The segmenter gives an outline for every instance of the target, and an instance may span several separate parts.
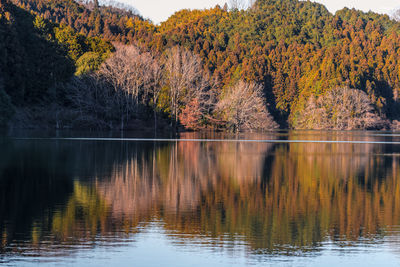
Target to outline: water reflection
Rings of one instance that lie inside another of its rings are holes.
[[[155,221],[175,245],[184,247],[192,243],[214,248],[233,250],[243,246],[249,255],[296,255],[300,252],[313,254],[324,250],[328,243],[349,249],[358,244],[378,244],[386,240],[399,240],[400,210],[400,181],[398,148],[382,144],[306,143],[177,142],[119,142],[28,140],[9,140],[1,144],[0,171],[0,261],[12,255],[30,255],[33,251],[38,257],[49,255],[64,256],[74,250],[90,249],[100,244],[121,245],[126,241],[132,241],[143,229],[151,228]],[[362,134],[324,133],[313,134],[297,132],[288,135],[276,134],[247,136],[254,140],[261,139],[374,141],[388,138]],[[200,138],[193,134],[185,134],[182,139]]]

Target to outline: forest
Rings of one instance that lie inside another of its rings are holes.
[[[345,8],[332,14],[323,5],[309,1],[287,0],[258,0],[244,8],[230,4],[204,10],[180,10],[166,21],[157,25],[142,16],[133,8],[112,2],[99,3],[68,0],[0,0],[0,125],[17,128],[98,129],[135,129],[152,128],[184,130],[266,131],[280,128],[350,130],[360,129],[397,130],[400,126],[400,22],[386,15]]]

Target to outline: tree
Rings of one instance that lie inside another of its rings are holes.
[[[94,0],[93,4],[94,2],[94,8],[93,9],[95,14],[96,12],[96,15],[99,11],[99,1],[98,0]]]
[[[266,103],[262,92],[262,88],[260,85],[253,83],[247,83],[240,81],[233,86],[227,89],[227,93],[217,105],[216,107],[216,111],[226,123],[226,127],[231,129],[236,132],[244,130],[269,130],[276,129],[278,126],[266,108]]]
[[[178,46],[177,46],[167,51],[165,61],[165,69],[166,81],[169,88],[169,98],[172,121],[178,121],[180,111],[182,106],[184,106],[192,100],[200,92],[202,92],[207,85],[203,71],[201,61],[199,57],[188,50]]]
[[[153,58],[148,52],[141,52],[139,48],[133,45],[129,46],[124,46],[120,45],[116,47],[116,51],[101,67],[99,73],[103,79],[111,85],[115,92],[115,95],[120,103],[121,129],[124,129],[124,125],[129,120],[133,113],[138,111],[139,104],[144,104],[150,91],[149,89],[152,85],[152,77],[153,73],[152,66],[154,62]]]
[[[101,35],[99,34],[103,33],[103,29],[104,23],[102,19],[100,14],[97,14],[97,16],[95,20],[94,29],[94,31],[96,35]]]
[[[243,10],[248,8],[251,4],[251,3],[246,0],[230,0],[229,3],[230,9],[233,10]]]
[[[152,82],[150,87],[149,88],[149,94],[151,95],[151,99],[153,107],[154,124],[155,132],[157,129],[157,118],[158,104],[158,100],[164,86],[165,81],[164,78],[164,66],[159,63],[158,60],[153,60],[153,61],[150,67],[151,77]]]
[[[187,129],[195,130],[199,130],[201,128],[200,125],[200,121],[202,117],[203,113],[202,115],[200,104],[198,98],[194,98],[182,111],[179,116],[179,120],[182,125]]]
[[[311,96],[308,101],[306,106],[299,115],[298,122],[294,127],[298,129],[321,129],[344,130],[367,129],[380,129],[386,127],[386,122],[377,115],[367,94],[360,90],[341,87],[331,90],[317,98],[315,96]]]
[[[84,54],[77,60],[76,65],[77,66],[75,74],[79,76],[85,74],[98,70],[101,65],[103,61],[102,57],[97,53],[93,52],[88,52]]]
[[[395,11],[394,11],[392,15],[393,19],[397,20],[395,21],[400,21],[400,9]]]

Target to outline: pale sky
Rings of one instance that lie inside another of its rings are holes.
[[[218,4],[222,7],[228,0],[119,0],[131,5],[137,9],[140,13],[140,14],[146,18],[150,18],[153,22],[157,23],[164,21],[176,11],[187,8],[192,9],[201,9],[213,7]],[[400,7],[400,2],[396,0],[323,0],[315,0],[323,4],[333,13],[337,10],[344,7],[355,8],[365,11],[373,10],[373,11],[381,13],[388,13]]]

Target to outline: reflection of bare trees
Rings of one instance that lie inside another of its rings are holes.
[[[133,216],[144,213],[152,214],[142,218],[157,217],[165,221],[167,228],[189,234],[201,233],[214,235],[239,234],[246,236],[253,247],[263,249],[285,244],[297,247],[312,246],[323,240],[326,233],[330,233],[333,238],[343,236],[355,240],[362,236],[366,237],[378,234],[383,225],[397,225],[400,221],[399,215],[395,210],[399,209],[396,199],[399,195],[397,177],[399,176],[397,159],[378,157],[374,155],[383,153],[383,148],[372,144],[312,144],[299,143],[276,145],[272,151],[273,145],[265,143],[205,142],[179,142],[170,146],[154,150],[153,156],[129,161],[115,168],[111,180],[97,185],[99,193],[109,202],[117,219],[121,214]],[[338,135],[335,139],[342,140]]]
[[[96,173],[97,177],[93,183],[78,182],[74,183],[74,192],[63,208],[55,212],[51,220],[53,235],[62,238],[69,237],[90,238],[99,232],[103,235],[124,232],[133,233],[139,224],[161,219],[165,228],[186,237],[211,236],[221,238],[243,236],[250,248],[268,251],[315,248],[328,236],[334,240],[342,239],[356,241],[361,237],[374,238],[384,233],[383,228],[400,224],[400,181],[399,158],[390,156],[387,147],[373,144],[325,143],[298,143],[282,144],[231,142],[204,142],[181,141],[174,143],[139,146],[110,147],[101,151],[105,157],[89,166],[103,166],[108,160],[112,166]],[[340,141],[377,140],[367,136],[317,133],[313,136],[309,133],[297,133],[288,136],[292,140],[336,140]],[[181,137],[187,139],[199,138],[194,134],[187,134]],[[263,136],[253,135],[249,139],[257,140]],[[263,137],[267,139],[277,138],[273,136]],[[219,138],[217,133],[213,138]]]
[[[218,187],[225,183],[232,183],[235,188],[243,190],[250,184],[262,179],[262,167],[266,152],[273,146],[269,144],[208,143],[194,142],[179,142],[171,146],[153,151],[153,155],[148,158],[136,158],[128,161],[120,166],[116,166],[109,181],[97,183],[98,192],[109,202],[115,215],[135,215],[145,212],[162,210],[167,214],[176,214],[196,211],[210,191],[218,191]]]
[[[106,202],[110,204],[113,216],[120,219],[123,218],[127,218],[131,219],[135,217],[143,219],[151,219],[151,212],[156,204],[157,197],[159,190],[159,184],[153,177],[153,169],[150,162],[148,162],[143,158],[132,158],[122,165],[116,166],[111,175],[111,182],[101,183],[103,182],[98,182],[96,186],[98,192]]]

